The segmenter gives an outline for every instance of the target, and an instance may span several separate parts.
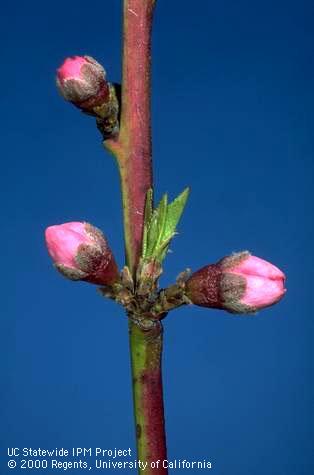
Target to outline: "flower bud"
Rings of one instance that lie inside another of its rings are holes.
[[[103,285],[110,285],[117,281],[119,274],[117,266],[111,251],[105,238],[101,231],[88,223],[82,222],[71,222],[63,224],[51,226],[46,229],[45,233],[46,243],[48,251],[54,262],[55,267],[66,277],[72,280],[83,280],[94,284]]]
[[[224,258],[215,264],[209,265],[202,268],[193,274],[186,282],[185,292],[192,303],[200,306],[223,309],[229,312],[241,314],[254,313],[258,310],[276,303],[282,298],[286,291],[284,287],[285,277],[282,271],[267,261],[251,255],[249,252],[245,251]]]
[[[66,59],[57,71],[57,86],[61,94],[66,100],[71,102],[78,107],[88,112],[95,106],[100,106],[109,98],[109,87],[106,78],[106,73],[103,67],[94,59],[88,56],[73,56]]]
[[[105,70],[96,60],[89,56],[74,56],[66,59],[57,72],[57,76],[56,83],[61,95],[68,101],[72,103],[86,113],[97,118],[97,126],[105,139],[109,138],[118,133],[119,127],[119,101],[118,97],[120,93],[119,85],[115,85],[107,82]]]

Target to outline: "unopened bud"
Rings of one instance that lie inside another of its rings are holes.
[[[254,313],[258,310],[276,303],[282,298],[286,291],[284,287],[285,277],[282,271],[272,264],[260,258],[253,256],[248,252],[240,252],[224,258],[215,264],[209,265],[202,268],[196,272],[187,280],[185,290],[186,294],[193,304],[205,307],[224,309],[232,313],[244,314],[247,313]]]
[[[89,56],[73,56],[66,59],[57,71],[57,76],[56,83],[61,94],[65,99],[73,104],[84,112],[97,118],[97,125],[105,139],[110,137],[118,132],[119,126],[118,122],[119,110],[119,101],[117,95],[117,86],[107,82],[105,69],[93,58]]]
[[[106,74],[104,68],[95,60],[91,57],[87,56],[74,56],[66,59],[57,71],[57,85],[60,92],[65,99],[80,108],[88,111],[94,106],[100,105],[107,100],[109,93],[108,84],[106,80]]]
[[[100,230],[90,224],[83,222],[70,222],[65,224],[51,226],[46,229],[45,235],[47,248],[56,268],[66,277],[72,280],[81,280],[100,285],[111,285],[117,281],[119,277],[118,269],[112,253],[104,236]]]

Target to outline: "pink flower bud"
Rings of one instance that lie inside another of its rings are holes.
[[[112,285],[119,277],[118,269],[111,251],[105,238],[101,231],[89,224],[84,222],[70,222],[65,224],[51,226],[46,229],[45,235],[48,251],[54,262],[56,268],[66,277],[72,280],[81,280],[100,285]]]
[[[286,291],[284,287],[285,277],[282,271],[270,263],[257,257],[253,256],[248,252],[240,252],[224,258],[217,263],[206,266],[194,273],[186,282],[186,294],[192,303],[200,306],[224,309],[232,313],[253,313],[260,309],[275,304],[282,298]]]
[[[94,115],[94,108],[101,106],[109,99],[109,86],[106,80],[106,74],[104,69],[94,58],[87,56],[74,56],[66,59],[57,72],[56,84],[61,94],[65,99],[81,109]]]

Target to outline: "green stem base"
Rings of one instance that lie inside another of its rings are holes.
[[[168,470],[163,467],[163,460],[167,459],[166,446],[162,384],[161,364],[162,346],[162,326],[160,322],[156,321],[156,326],[148,331],[142,329],[130,319],[129,328],[131,360],[133,384],[134,411],[135,417],[138,457],[145,465],[145,469],[138,472],[147,475],[164,475],[168,474]]]

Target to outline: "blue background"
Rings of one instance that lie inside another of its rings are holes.
[[[165,267],[162,284],[170,283],[185,267],[198,268],[236,250],[248,249],[254,254],[273,262],[287,274],[287,294],[283,301],[253,317],[236,317],[224,312],[191,307],[172,312],[165,321],[164,382],[169,459],[212,460],[215,475],[259,475],[265,473],[280,475],[308,475],[313,473],[313,417],[312,350],[313,322],[312,205],[313,165],[313,3],[309,1],[219,1],[158,0],[155,14],[153,57],[153,139],[156,197],[167,191],[173,197],[189,184],[193,192]],[[90,54],[103,64],[111,81],[120,81],[121,1],[70,2],[3,2],[1,9],[1,133],[2,274],[1,323],[1,475],[26,473],[7,469],[6,447],[93,447],[134,449],[133,422],[126,320],[120,307],[99,297],[94,286],[66,281],[53,270],[42,236],[47,225],[74,220],[86,220],[104,229],[121,267],[124,261],[119,182],[114,160],[102,149],[101,140],[92,120],[60,99],[54,84],[55,70],[68,54]]]

